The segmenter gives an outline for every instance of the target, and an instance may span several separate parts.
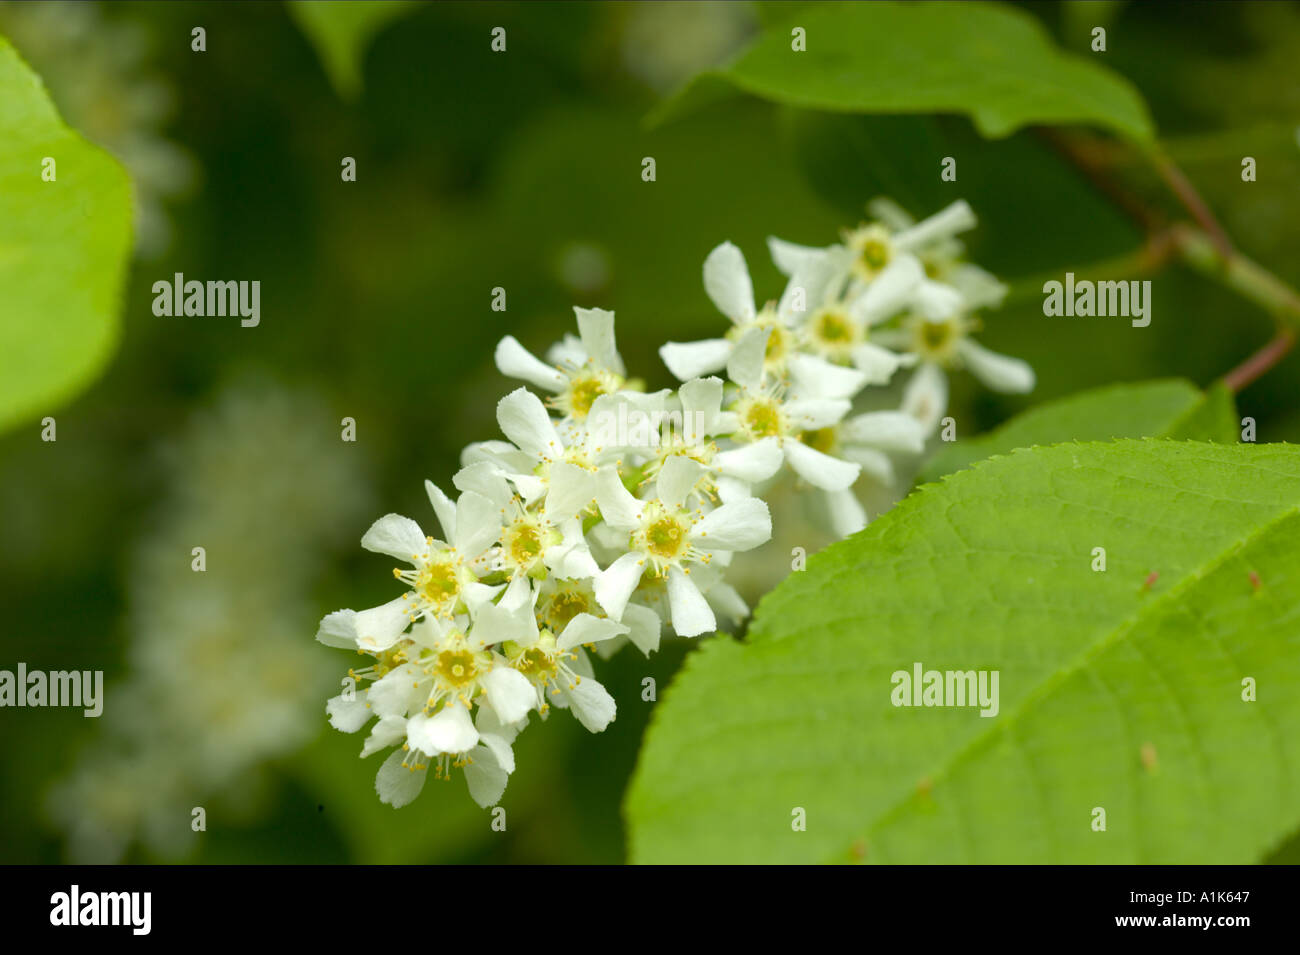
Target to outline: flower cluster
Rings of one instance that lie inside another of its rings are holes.
[[[782,472],[825,500],[834,531],[844,536],[865,526],[867,516],[852,488],[862,474],[891,483],[893,453],[918,453],[946,407],[945,369],[965,366],[996,390],[1032,389],[1033,373],[1023,362],[991,353],[971,339],[975,310],[1000,303],[1006,288],[985,271],[964,262],[956,234],[976,224],[964,201],[918,223],[892,204],[879,199],[869,207],[875,218],[824,249],[769,240],[774,262],[789,280],[779,300],[758,307],[744,255],[730,242],[717,246],[704,262],[704,290],[733,325],[722,338],[664,345],[660,355],[681,386],[648,393],[630,378],[615,343],[613,312],[576,307],[578,336],[568,335],[540,360],[509,335],[494,352],[499,371],[526,384],[499,401],[497,419],[503,438],[466,447],[452,495],[425,481],[442,536],[429,536],[413,519],[390,513],[367,530],[361,546],[400,562],[393,574],[405,591],[378,608],[337,611],[323,619],[317,639],[371,658],[326,706],[334,727],[355,733],[377,716],[361,756],[397,745],[376,776],[380,799],[399,807],[416,798],[431,768],[441,779],[462,768],[472,797],[483,807],[499,802],[514,764],[512,743],[533,712],[546,719],[552,705],[569,710],[589,731],[600,732],[615,718],[615,701],[595,678],[587,650],[605,656],[629,642],[648,655],[666,632],[692,638],[744,618],[749,608],[725,578],[734,554],[757,548],[771,537],[772,523],[764,492]],[[887,384],[899,369],[915,367],[899,410],[854,412],[854,400],[869,386]]]

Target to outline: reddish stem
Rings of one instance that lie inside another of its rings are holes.
[[[1295,333],[1289,329],[1284,329],[1262,348],[1224,376],[1223,383],[1234,394],[1238,393],[1280,362],[1294,345],[1296,338]]]

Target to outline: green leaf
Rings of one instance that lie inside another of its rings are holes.
[[[42,84],[5,39],[0,37],[0,232],[0,424],[0,430],[32,416],[52,411],[88,386],[100,374],[117,346],[123,281],[131,245],[130,180],[117,161],[64,125]],[[45,158],[54,160],[54,181],[42,179]]]
[[[651,123],[714,102],[735,89],[776,102],[804,108],[858,113],[966,113],[985,137],[1003,137],[1028,124],[1085,124],[1103,127],[1136,141],[1150,141],[1155,130],[1141,95],[1123,78],[1093,61],[1058,49],[1042,25],[1028,14],[997,5],[971,2],[906,4],[875,2],[867,4],[833,4],[810,7],[801,15],[771,26],[730,64],[698,77],[653,112]],[[796,25],[806,31],[806,51],[793,51],[791,32]]]
[[[860,533],[816,555],[761,602],[747,644],[714,637],[693,653],[657,708],[626,802],[632,858],[640,862],[898,862],[1247,863],[1266,857],[1300,822],[1300,462],[1300,448],[1287,445],[1225,445],[1147,439],[1018,450],[922,488]],[[928,670],[997,670],[1000,712],[985,719],[972,707],[894,707],[892,675],[919,662]],[[1245,677],[1256,680],[1258,701],[1242,701]],[[1106,571],[1092,570],[1097,546],[1106,549]],[[795,808],[806,812],[806,832],[791,828]],[[1097,806],[1106,811],[1106,831],[1091,828]]]
[[[931,481],[992,455],[1009,453],[1012,449],[1074,441],[1094,441],[1121,438],[1164,437],[1231,442],[1238,440],[1238,425],[1232,393],[1217,383],[1209,392],[1202,392],[1193,384],[1179,378],[1131,384],[1118,384],[1091,390],[1033,407],[990,432],[974,438],[943,445],[922,471],[922,480]]]
[[[295,0],[288,5],[293,17],[314,46],[338,94],[344,99],[354,100],[359,96],[362,86],[362,69],[365,52],[370,42],[385,26],[415,5],[409,0]]]

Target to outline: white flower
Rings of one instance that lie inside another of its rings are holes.
[[[978,222],[966,201],[959,200],[921,222],[898,228],[902,223],[897,220],[892,224],[880,221],[864,225],[845,233],[842,243],[824,248],[802,246],[769,236],[768,243],[773,260],[779,270],[789,277],[815,263],[829,262],[840,279],[863,284],[874,282],[901,267],[924,275],[920,257],[929,248],[975,226]]]
[[[429,616],[449,618],[459,611],[490,599],[500,589],[479,583],[479,575],[489,569],[489,551],[496,543],[501,524],[496,506],[487,497],[474,493],[464,493],[455,505],[431,482],[426,482],[429,496],[450,543],[427,537],[414,520],[392,513],[377,520],[361,539],[362,547],[409,563],[410,569],[396,568],[392,574],[410,588],[405,594],[378,607],[356,612],[354,619],[359,649],[379,652],[395,644],[408,624]]]
[[[760,310],[756,307],[752,283],[743,254],[731,242],[724,242],[713,250],[705,261],[703,272],[705,289],[713,303],[733,323],[727,337],[687,343],[669,342],[660,348],[661,358],[672,373],[683,381],[711,374],[725,368],[736,342],[753,329],[768,329],[765,366],[776,374],[783,373],[787,356],[794,351],[793,330],[807,310],[808,291],[803,277],[792,277],[778,303],[770,303]],[[820,288],[812,293],[820,296]]]
[[[600,309],[575,308],[581,339],[569,337],[552,348],[548,356],[555,362],[550,366],[530,353],[512,336],[505,336],[497,346],[495,358],[499,370],[507,376],[521,379],[554,395],[552,405],[564,416],[579,420],[585,418],[595,400],[602,395],[615,393],[624,386],[626,369],[616,349],[614,331],[614,313]]]
[[[599,603],[612,618],[619,621],[632,594],[647,568],[658,577],[666,577],[673,629],[679,636],[693,636],[716,629],[715,615],[690,576],[690,564],[708,563],[715,554],[751,550],[771,537],[771,520],[767,505],[757,498],[746,498],[723,505],[706,514],[701,509],[686,511],[683,504],[699,477],[699,464],[682,457],[674,457],[665,464],[656,482],[654,499],[640,501],[627,491],[612,468],[599,474],[597,495],[603,520],[613,529],[629,534],[628,552],[616,560],[596,578],[594,590]]]
[[[814,432],[806,432],[801,436],[803,441],[822,454],[854,463],[882,485],[892,486],[896,480],[891,453],[920,453],[924,448],[926,432],[921,422],[913,415],[901,410],[867,412]],[[866,511],[850,487],[822,490],[831,530],[839,537],[846,537],[864,528],[867,523]]]
[[[476,803],[485,808],[497,804],[504,792],[508,777],[515,767],[512,745],[519,728],[501,723],[490,709],[480,708],[476,721],[466,723],[468,715],[460,716],[457,744],[465,743],[465,749],[455,752],[430,753],[411,743],[393,752],[381,766],[376,777],[376,789],[381,801],[399,808],[413,801],[420,793],[427,778],[431,759],[436,778],[449,779],[453,768],[463,769],[468,788]],[[439,743],[427,739],[426,725],[416,726],[413,736],[423,740],[433,748]]]
[[[1033,390],[1036,381],[1033,369],[1023,360],[993,352],[973,340],[969,335],[979,324],[961,312],[950,311],[941,317],[918,313],[909,316],[901,329],[881,334],[892,343],[906,348],[918,357],[922,363],[941,369],[966,368],[988,387],[998,392],[1021,393]]]
[[[503,649],[510,663],[534,687],[536,709],[544,716],[548,709],[548,692],[559,707],[570,709],[585,728],[594,733],[603,731],[616,715],[616,704],[604,687],[593,678],[590,665],[581,649],[582,645],[594,645],[628,633],[629,627],[610,619],[597,617],[584,612],[573,616],[559,632],[533,627],[530,636],[505,644]]]
[[[860,471],[860,466],[821,452],[803,439],[806,434],[831,427],[844,418],[851,408],[850,400],[842,397],[807,397],[789,396],[783,385],[764,382],[761,357],[763,330],[756,330],[739,343],[728,366],[728,374],[740,389],[728,410],[734,427],[733,438],[739,442],[759,442],[771,439],[778,445],[784,459],[800,477],[814,486],[829,491],[843,490],[855,483]]]
[[[529,506],[542,502],[548,520],[558,523],[582,511],[594,499],[594,474],[605,450],[590,445],[585,438],[589,433],[585,428],[569,434],[581,436],[581,443],[566,443],[541,400],[525,388],[518,388],[502,399],[497,406],[498,423],[510,443],[488,442],[467,447],[464,459],[468,465],[491,464],[496,470],[480,469],[482,473],[494,473],[508,478]],[[598,409],[606,407],[601,399],[593,403]]]

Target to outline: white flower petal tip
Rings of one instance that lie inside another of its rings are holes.
[[[968,338],[962,340],[958,346],[961,357],[969,370],[988,387],[996,391],[1007,393],[1026,393],[1035,389],[1036,377],[1032,367],[1022,360],[993,352]]]

